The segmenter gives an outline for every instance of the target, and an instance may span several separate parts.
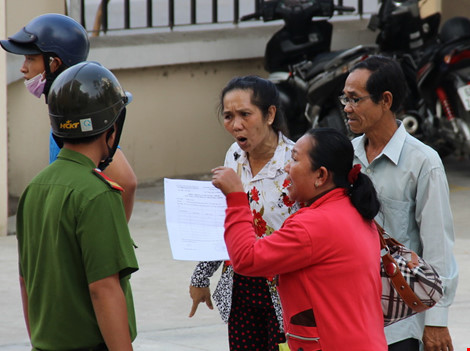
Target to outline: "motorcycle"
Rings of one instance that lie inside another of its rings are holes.
[[[241,21],[262,18],[264,22],[282,19],[285,25],[269,39],[265,51],[264,69],[270,73],[268,79],[275,83],[279,91],[291,139],[296,140],[310,128],[317,125],[334,127],[348,133],[347,125],[343,115],[343,108],[337,98],[341,93],[349,68],[359,61],[364,59],[376,51],[377,47],[373,45],[367,46],[358,46],[349,50],[331,51],[332,25],[328,20],[336,12],[352,12],[356,10],[352,7],[334,5],[333,0],[274,0],[260,2],[260,12],[242,17]],[[321,93],[317,94],[313,85],[317,82],[316,77],[321,77]],[[314,106],[309,104],[310,98],[317,102]]]
[[[295,140],[311,127],[333,127],[352,138],[343,109],[337,98],[341,93],[350,68],[356,63],[378,53],[394,57],[401,65],[408,83],[409,93],[401,112],[397,117],[402,120],[408,132],[437,150],[442,157],[454,153],[461,155],[470,154],[470,19],[459,17],[449,19],[439,32],[440,14],[434,14],[424,18],[420,17],[419,0],[382,0],[377,14],[371,16],[368,28],[375,31],[379,29],[375,45],[360,45],[347,50],[330,52],[332,25],[328,20],[335,11],[353,11],[353,8],[335,6],[332,0],[275,0],[261,3],[260,12],[241,19],[262,18],[265,22],[280,19],[286,24],[267,42],[265,54],[265,69],[270,73],[268,78],[276,84],[279,89],[291,138]],[[320,16],[327,19],[312,19]]]
[[[419,0],[383,0],[378,14],[371,17],[369,28],[373,30],[380,29],[376,42],[382,53],[394,57],[401,65],[405,74],[410,92],[399,116],[408,132],[437,150],[442,158],[454,152],[458,156],[470,155],[470,19],[462,17],[455,17],[447,20],[439,32],[440,17],[438,13],[424,18],[420,17]]]
[[[459,156],[470,156],[470,25],[469,18],[455,17],[447,21],[443,26],[439,34],[441,45],[436,46],[430,53],[420,68],[417,75],[417,84],[425,103],[429,107],[428,114],[434,117],[432,127],[440,133],[428,133],[431,140],[435,138],[437,144],[435,147],[443,157],[455,151]],[[454,35],[447,35],[447,30],[450,30]]]

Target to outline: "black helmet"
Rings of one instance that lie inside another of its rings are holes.
[[[49,93],[49,113],[53,135],[55,139],[72,139],[91,137],[106,132],[106,139],[107,143],[115,129],[114,125],[118,126],[112,147],[108,146],[108,154],[97,167],[104,170],[112,160],[120,139],[126,113],[126,105],[132,101],[132,95],[124,91],[117,79],[110,71],[97,62],[82,62],[71,67],[59,74],[52,84]]]
[[[125,92],[116,78],[111,72],[99,63],[86,61],[73,66],[67,69],[56,78],[51,87],[48,100],[49,113],[53,135],[60,138],[71,139],[97,135],[111,128],[117,120],[121,113],[132,98],[131,94]]]
[[[441,41],[445,43],[449,43],[455,40],[464,39],[462,38],[470,37],[470,20],[466,17],[453,17],[445,22],[442,27],[439,34]]]
[[[46,54],[54,54],[60,58],[64,64],[68,67],[86,60],[89,52],[89,39],[86,31],[80,24],[70,17],[59,14],[51,13],[38,16],[31,20],[28,24],[15,34],[9,37],[8,40],[0,40],[0,45],[7,51],[12,53],[21,55]]]

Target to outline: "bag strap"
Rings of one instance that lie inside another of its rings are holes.
[[[394,288],[409,308],[416,312],[422,312],[430,308],[430,307],[422,303],[420,299],[418,298],[404,278],[395,260],[390,253],[388,246],[386,242],[385,236],[389,236],[381,226],[374,220],[376,226],[379,234],[381,246],[381,256],[385,272],[390,279]],[[394,239],[394,242],[403,247],[403,245]]]

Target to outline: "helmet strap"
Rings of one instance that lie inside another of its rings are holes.
[[[57,145],[60,149],[62,149],[64,144],[63,141],[63,139],[57,136],[52,133],[52,136]]]
[[[53,57],[52,55],[47,53],[43,53],[42,55],[44,63],[44,64],[46,75],[51,73],[50,66],[51,58]]]
[[[113,158],[119,144],[125,118],[126,112],[126,108],[124,107],[120,114],[115,123],[116,127],[112,127],[106,131],[107,135],[106,136],[106,142],[108,149],[108,156],[98,164],[98,168],[103,172],[107,166],[112,162]],[[107,145],[110,138],[114,131],[116,132],[115,138],[112,146]]]
[[[50,54],[44,53],[43,56],[44,63],[45,69],[45,74],[46,82],[44,88],[44,94],[46,102],[47,104],[49,90],[53,82],[61,72],[63,72],[67,67],[62,63],[55,72],[51,72],[50,66],[51,60],[54,56]]]

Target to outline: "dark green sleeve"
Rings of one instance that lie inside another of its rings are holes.
[[[87,202],[83,208],[78,218],[77,229],[77,238],[81,247],[83,260],[86,272],[87,280],[89,284],[114,274],[119,273],[122,278],[134,272],[138,269],[137,261],[134,250],[134,244],[130,235],[124,210],[120,194],[112,190],[110,190],[95,197]]]

